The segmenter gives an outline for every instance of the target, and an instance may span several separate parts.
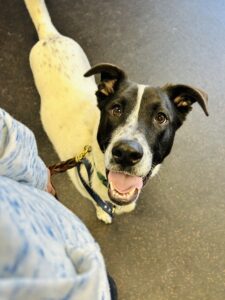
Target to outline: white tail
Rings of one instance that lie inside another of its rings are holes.
[[[59,34],[59,33],[53,25],[50,17],[44,0],[24,0],[27,8],[37,31],[39,39],[43,39],[49,37],[53,35]]]

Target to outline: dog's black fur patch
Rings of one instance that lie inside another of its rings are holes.
[[[98,131],[97,137],[100,148],[104,152],[108,145],[110,141],[113,132],[120,126],[124,125],[127,119],[136,105],[137,99],[138,88],[137,84],[128,81],[124,81],[118,86],[114,94],[107,97],[102,96],[98,97],[98,105],[101,112],[101,116]],[[123,112],[120,118],[114,117],[112,116],[111,111],[116,104],[120,106]]]
[[[173,143],[176,130],[181,126],[187,115],[191,111],[193,103],[198,102],[202,108],[206,115],[208,115],[207,106],[207,96],[203,91],[184,85],[167,85],[161,88],[146,86],[143,92],[138,114],[137,123],[135,130],[143,135],[153,156],[152,167],[163,162],[164,158],[170,153]],[[101,149],[104,153],[110,143],[111,138],[116,129],[122,127],[131,114],[137,103],[139,85],[128,80],[125,72],[116,66],[108,64],[102,64],[94,67],[84,75],[89,76],[99,73],[101,74],[101,80],[96,93],[99,107],[101,114],[97,137]],[[161,123],[157,121],[158,114],[162,118],[166,118],[166,122]],[[112,113],[115,106],[118,112]]]
[[[145,136],[149,146],[153,155],[153,165],[155,166],[163,161],[166,156],[170,153],[173,143],[175,133],[179,126],[179,122],[175,108],[165,91],[159,88],[146,87],[144,91],[139,112],[138,121],[138,128]],[[155,119],[158,113],[163,113],[167,118],[167,122],[165,125],[161,125],[156,122]]]

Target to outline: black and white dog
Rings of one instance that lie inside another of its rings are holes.
[[[199,89],[184,85],[168,85],[161,87],[154,87],[138,84],[129,80],[125,72],[116,66],[109,64],[100,64],[91,68],[87,58],[81,47],[73,40],[60,34],[52,24],[47,10],[43,0],[25,0],[26,4],[39,36],[39,41],[33,48],[30,55],[30,61],[36,85],[41,98],[41,118],[45,129],[61,159],[65,160],[77,154],[81,153],[85,145],[90,145],[93,151],[87,156],[89,168],[93,169],[88,174],[86,165],[80,165],[80,174],[74,169],[69,171],[70,177],[82,195],[90,199],[95,203],[98,218],[107,223],[111,222],[111,216],[101,206],[97,205],[84,183],[101,198],[113,204],[115,213],[119,214],[133,210],[142,189],[150,177],[156,173],[164,159],[171,151],[176,130],[180,127],[191,109],[193,103],[198,102],[207,116],[207,95]],[[101,79],[97,87],[94,78],[94,74],[100,74]],[[102,178],[107,177],[108,184],[104,186]]]

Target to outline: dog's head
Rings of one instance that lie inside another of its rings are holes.
[[[164,159],[171,151],[176,130],[181,126],[187,115],[191,111],[193,103],[197,102],[201,107],[207,116],[207,95],[201,90],[185,85],[167,85],[163,87],[153,87],[141,85],[128,80],[126,73],[115,65],[107,64],[101,64],[95,66],[85,74],[86,77],[97,74],[101,74],[101,79],[96,93],[101,114],[97,137],[99,145],[105,156],[105,165],[109,183],[109,196],[111,201],[119,205],[125,205],[137,200],[142,188],[146,183],[148,179],[154,172],[155,168],[161,164]]]

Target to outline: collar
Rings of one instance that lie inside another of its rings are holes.
[[[111,202],[107,201],[103,201],[99,195],[92,189],[91,184],[91,178],[93,171],[92,165],[88,159],[85,158],[81,160],[77,167],[78,174],[81,182],[88,193],[92,198],[97,205],[112,217],[113,217],[114,210],[114,206]],[[81,170],[80,169],[81,165],[85,165],[84,166],[88,175],[88,183],[86,182],[81,174]],[[98,177],[102,183],[106,186],[107,186],[107,181],[105,177],[99,172],[97,172]]]

